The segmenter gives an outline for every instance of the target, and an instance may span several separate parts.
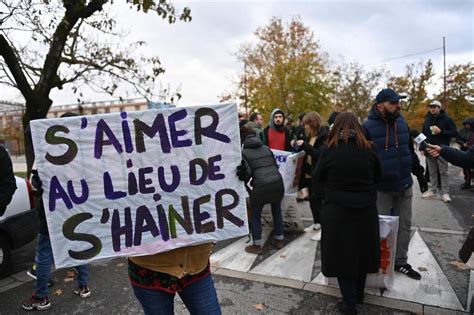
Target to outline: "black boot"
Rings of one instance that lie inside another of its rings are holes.
[[[465,263],[469,260],[471,256],[474,251],[474,226],[470,231],[467,237],[458,254],[461,261]]]

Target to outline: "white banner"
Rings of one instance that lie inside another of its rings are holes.
[[[244,184],[236,177],[235,170],[242,159],[236,105],[217,105],[204,107],[186,107],[52,119],[32,120],[31,125],[37,167],[43,184],[43,200],[56,267],[65,267],[88,263],[94,260],[118,256],[136,256],[156,253],[194,244],[222,240],[248,234]]]
[[[285,190],[285,194],[293,194],[298,192],[298,188],[301,171],[304,160],[305,152],[303,151],[296,153],[285,151],[271,149],[274,154],[275,159],[279,167],[279,171],[282,176],[284,184]]]

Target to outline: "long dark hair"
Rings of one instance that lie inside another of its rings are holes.
[[[347,144],[350,138],[349,134],[353,133],[357,144],[357,147],[361,149],[367,149],[371,147],[371,143],[365,138],[365,134],[357,118],[353,113],[349,112],[343,112],[338,115],[335,120],[332,128],[328,136],[327,144],[328,148],[337,147],[339,140]],[[340,140],[340,134],[342,135]],[[354,132],[349,132],[352,130]]]

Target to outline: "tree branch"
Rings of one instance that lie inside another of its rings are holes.
[[[0,33],[0,54],[3,58],[11,73],[13,77],[18,88],[26,100],[32,100],[34,96],[34,93],[30,86],[26,77],[20,65],[19,59],[16,56],[14,51],[4,36]]]

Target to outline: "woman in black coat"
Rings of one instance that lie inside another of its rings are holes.
[[[302,169],[302,173],[300,179],[300,188],[308,187],[310,206],[313,218],[313,225],[305,229],[305,231],[319,230],[321,228],[320,205],[316,202],[317,198],[315,195],[320,192],[312,190],[311,180],[312,174],[315,168],[326,141],[328,133],[328,128],[322,125],[321,116],[316,112],[309,112],[304,116],[302,121],[304,128],[304,138],[296,141],[294,144],[299,150],[303,150],[306,154],[304,163]],[[313,240],[319,240],[319,235],[312,237]]]
[[[367,273],[375,273],[379,271],[380,251],[379,223],[376,202],[376,184],[382,175],[381,163],[377,154],[370,143],[365,139],[363,130],[353,113],[341,113],[336,119],[328,137],[327,148],[321,155],[313,176],[313,189],[322,191],[321,201],[322,205],[321,214],[323,228],[321,238],[322,272],[326,277],[337,277],[344,301],[340,306],[348,314],[356,314],[356,303],[361,303],[364,297],[364,290]]]

